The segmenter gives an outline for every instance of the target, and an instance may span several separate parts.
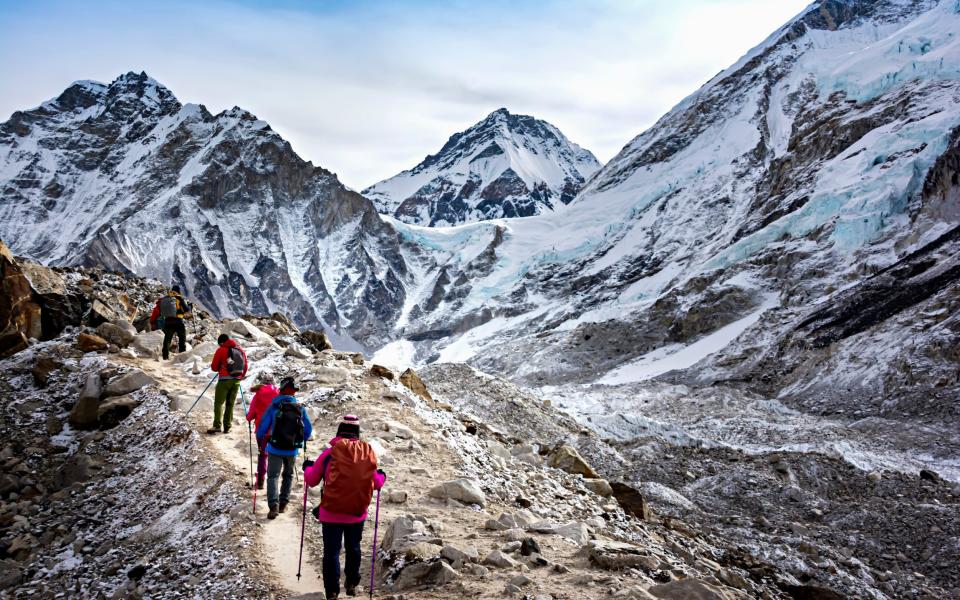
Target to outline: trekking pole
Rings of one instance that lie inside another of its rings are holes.
[[[252,488],[256,488],[253,472],[252,438],[252,429],[250,421],[248,419],[248,451],[250,463],[250,479]],[[240,394],[244,410],[245,419],[249,413],[248,408],[246,404],[241,381],[240,388]]]
[[[185,418],[189,416],[190,413],[205,393],[213,383],[219,376],[219,374],[215,374],[214,376],[204,389],[202,393],[201,393],[187,412]]]
[[[252,509],[255,515],[256,511],[256,505],[258,488],[255,480],[254,479],[253,494],[253,505]],[[251,470],[252,468],[252,448],[251,450]],[[259,446],[259,441],[258,444],[258,460],[259,458],[259,451],[260,453]],[[250,428],[250,424],[248,421],[248,429]]]
[[[377,490],[377,498],[375,514],[375,525],[371,563],[371,574],[369,596],[372,600],[375,584],[375,576],[376,554],[379,518],[380,498],[380,490]]]
[[[300,580],[301,576],[301,570],[305,533],[305,516],[306,512],[308,488],[304,479],[304,486],[301,522],[301,537],[298,564],[297,579]],[[304,459],[307,460],[307,451],[306,440],[303,440]]]

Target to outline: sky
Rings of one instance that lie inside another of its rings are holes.
[[[268,121],[302,157],[338,174],[343,183],[358,190],[413,166],[441,147],[450,135],[463,130],[500,107],[549,121],[604,163],[672,107],[804,9],[810,0],[486,0],[348,1],[242,0],[206,2],[48,1],[15,2],[0,0],[0,120],[56,96],[74,80],[90,79],[108,83],[125,71],[146,71],[184,102],[200,103],[215,113],[237,105]]]

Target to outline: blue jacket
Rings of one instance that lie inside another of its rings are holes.
[[[297,402],[296,398],[288,395],[280,395],[275,398],[265,413],[256,432],[256,437],[265,437],[271,435],[277,412],[282,402]],[[282,456],[297,456],[299,452],[299,447],[292,450],[275,449],[269,442],[266,447],[266,453]],[[304,430],[304,439],[307,440],[312,436],[312,426],[305,409],[301,404],[301,414]]]

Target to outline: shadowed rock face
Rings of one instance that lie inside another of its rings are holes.
[[[387,336],[405,299],[402,282],[408,275],[395,231],[381,220],[368,200],[342,186],[334,174],[301,159],[266,123],[238,107],[213,116],[202,106],[180,104],[171,92],[144,74],[127,73],[108,85],[81,81],[37,109],[17,113],[0,127],[0,143],[11,150],[7,160],[16,176],[1,182],[0,235],[16,242],[15,252],[52,264],[95,266],[154,277],[182,286],[214,314],[269,313],[280,307],[303,326],[330,329],[338,338],[372,346]]]
[[[27,347],[29,338],[40,338],[42,333],[40,313],[40,308],[33,301],[30,283],[7,246],[0,240],[0,358],[5,358]]]

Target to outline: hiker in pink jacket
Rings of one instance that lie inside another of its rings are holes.
[[[262,372],[258,378],[258,383],[251,388],[255,393],[250,403],[246,417],[246,421],[255,421],[255,429],[259,428],[262,418],[274,399],[279,395],[279,391],[275,385],[274,376],[268,372]],[[269,433],[267,436],[257,437],[258,451],[256,486],[260,490],[264,489],[264,484],[267,462],[266,446],[269,440]]]
[[[323,538],[323,578],[326,598],[338,598],[340,590],[340,550],[345,544],[345,588],[348,596],[354,596],[360,582],[361,540],[368,507],[374,491],[382,488],[386,480],[385,472],[377,468],[376,457],[371,446],[360,439],[359,418],[347,414],[338,427],[337,433],[316,461],[304,460],[304,481],[309,488],[324,482],[321,501],[313,513],[321,523]]]

